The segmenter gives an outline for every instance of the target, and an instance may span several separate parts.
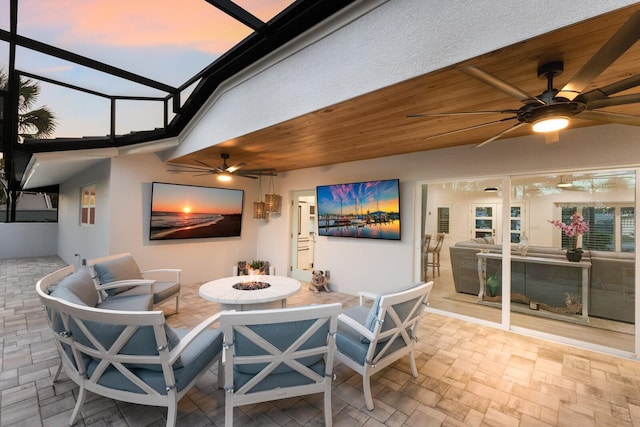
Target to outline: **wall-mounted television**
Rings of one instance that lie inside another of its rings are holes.
[[[336,236],[396,240],[400,240],[401,236],[400,217],[400,196],[398,179],[383,180],[319,186],[316,188],[317,217],[318,235],[323,236]]]
[[[150,240],[226,237],[241,236],[244,190],[153,182],[152,186],[150,227],[149,236]]]

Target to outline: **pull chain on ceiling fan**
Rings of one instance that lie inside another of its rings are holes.
[[[480,147],[524,126],[531,125],[534,131],[548,134],[547,143],[557,141],[557,131],[567,126],[573,118],[596,121],[603,123],[613,123],[636,126],[640,126],[640,117],[630,115],[596,110],[602,108],[640,102],[640,93],[610,97],[620,92],[640,86],[640,73],[603,87],[583,92],[591,83],[618,58],[640,39],[640,11],[638,11],[604,44],[560,90],[553,88],[553,79],[562,73],[564,67],[562,62],[551,62],[538,67],[538,78],[547,78],[547,89],[538,96],[532,96],[523,90],[478,67],[472,65],[459,69],[464,73],[519,100],[524,105],[517,109],[451,112],[443,113],[409,114],[408,118],[423,117],[443,117],[485,114],[509,114],[509,117],[430,136],[424,139],[431,139],[454,134],[517,119],[517,123],[475,146]]]

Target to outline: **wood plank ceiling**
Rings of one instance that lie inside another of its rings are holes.
[[[219,166],[222,151],[230,154],[230,164],[245,162],[248,168],[276,168],[277,172],[456,146],[479,143],[513,125],[515,121],[492,125],[443,137],[427,138],[435,135],[508,117],[500,114],[430,118],[407,118],[406,114],[464,111],[517,109],[523,105],[519,101],[459,71],[461,66],[474,65],[535,96],[546,90],[546,81],[536,78],[539,65],[552,61],[564,61],[564,73],[556,78],[554,86],[560,89],[629,18],[640,6],[635,5],[476,57],[447,68],[426,74],[319,110],[184,156],[171,162],[195,165],[200,161],[212,166]],[[600,87],[633,75],[640,74],[640,42],[638,42],[601,74],[585,91]],[[640,103],[607,108],[602,110],[640,116]],[[512,137],[534,134],[529,125],[508,134]],[[597,122],[573,119],[570,128],[602,124]],[[538,135],[535,143],[545,144],[544,136]],[[627,92],[637,93],[637,88]]]

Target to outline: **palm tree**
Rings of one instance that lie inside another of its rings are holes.
[[[55,115],[45,106],[33,109],[38,97],[40,93],[40,85],[32,80],[21,78],[19,88],[18,115],[18,134],[23,138],[46,138],[52,136],[57,124]],[[8,76],[4,70],[0,67],[0,90],[8,90]]]

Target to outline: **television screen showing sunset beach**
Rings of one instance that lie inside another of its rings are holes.
[[[241,236],[241,231],[244,190],[173,184],[154,182],[152,186],[151,215],[149,240],[201,238]]]

